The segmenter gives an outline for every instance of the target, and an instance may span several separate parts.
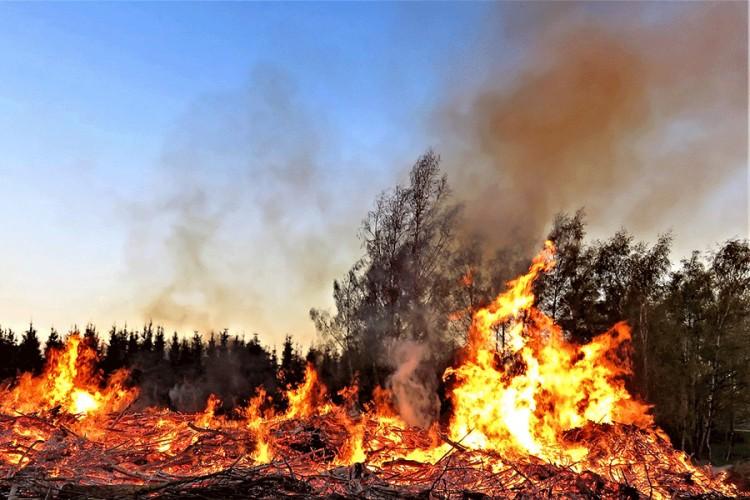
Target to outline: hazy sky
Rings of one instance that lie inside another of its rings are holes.
[[[183,330],[229,327],[239,333],[260,332],[266,342],[277,343],[287,332],[309,340],[314,330],[306,315],[311,306],[330,306],[330,285],[360,254],[355,230],[377,193],[398,181],[418,155],[430,146],[452,158],[442,128],[433,123],[446,101],[468,89],[502,85],[523,63],[528,40],[512,31],[516,20],[540,14],[532,9],[499,9],[490,3],[331,3],[327,4],[195,3],[1,3],[0,8],[0,262],[0,324],[20,329],[32,319],[44,333],[53,325],[60,330],[92,321],[104,330],[114,323],[140,326],[148,316]],[[689,225],[676,214],[672,225],[644,230],[645,238],[672,227],[680,246],[705,248],[721,238],[747,235],[747,161],[733,164],[731,173],[700,203],[705,216]],[[634,22],[653,23],[681,8],[655,4],[633,7]],[[593,218],[592,233],[604,235],[619,227],[619,221]],[[676,127],[676,144],[694,132]]]

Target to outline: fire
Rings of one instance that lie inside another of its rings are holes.
[[[270,412],[264,412],[262,408],[267,399],[267,395],[264,389],[261,388],[253,398],[251,398],[244,413],[247,423],[247,428],[255,434],[256,442],[255,448],[252,454],[252,458],[259,463],[267,463],[271,461],[271,439],[265,422],[267,418],[271,416]]]
[[[214,394],[210,394],[207,403],[206,407],[203,413],[199,415],[195,422],[197,426],[204,427],[210,427],[215,421],[215,414],[217,407],[221,404],[221,400]]]
[[[566,342],[563,332],[549,317],[534,307],[532,284],[536,277],[553,266],[554,246],[548,241],[543,251],[534,260],[528,273],[509,283],[507,291],[499,295],[489,306],[478,311],[473,318],[465,360],[460,366],[447,370],[445,377],[457,381],[451,396],[455,408],[450,427],[450,438],[472,448],[492,450],[507,456],[522,456],[533,455],[556,464],[576,463],[588,453],[585,447],[568,445],[562,438],[564,432],[584,425],[588,422],[650,425],[652,421],[646,406],[632,399],[624,385],[623,377],[629,374],[629,361],[626,356],[630,334],[626,325],[621,322],[583,347]],[[495,346],[496,328],[505,324],[505,348],[498,351]]]
[[[298,388],[290,389],[286,392],[288,407],[285,417],[289,419],[298,418],[306,418],[317,412],[320,413],[327,413],[330,409],[330,405],[325,402],[326,392],[325,387],[319,382],[317,372],[311,363],[307,363],[305,373],[305,377],[303,382]]]
[[[0,391],[0,410],[5,413],[33,413],[60,408],[68,413],[82,417],[122,410],[137,397],[137,390],[126,388],[124,384],[128,372],[121,371],[114,373],[104,388],[101,375],[94,370],[97,354],[92,347],[83,342],[79,334],[71,334],[63,350],[52,350],[41,375],[37,377],[25,372],[14,387]]]
[[[90,484],[169,485],[188,485],[191,476],[202,485],[215,476],[219,482],[236,480],[239,469],[306,479],[309,488],[329,494],[359,495],[366,480],[381,488],[384,481],[422,496],[428,490],[439,496],[462,495],[473,488],[489,496],[569,496],[639,495],[660,498],[711,493],[735,495],[737,489],[690,463],[688,457],[672,448],[663,432],[655,427],[648,406],[631,397],[624,382],[630,374],[630,330],[621,322],[583,346],[569,342],[560,327],[534,305],[532,286],[536,277],[554,267],[554,245],[548,241],[527,272],[509,283],[506,291],[474,315],[461,361],[443,373],[452,405],[447,427],[436,422],[427,430],[409,427],[399,416],[386,389],[375,388],[373,401],[362,410],[356,405],[356,384],[338,392],[345,404],[333,404],[312,363],[306,366],[304,382],[283,392],[286,409],[275,413],[270,396],[261,387],[240,413],[216,415],[222,401],[211,394],[204,411],[193,415],[149,408],[139,413],[128,409],[139,393],[126,387],[127,372],[118,372],[106,381],[94,369],[97,353],[77,335],[70,335],[63,349],[52,353],[41,376],[22,375],[15,385],[0,391],[0,477],[13,477],[23,468],[42,470],[59,484],[65,479]],[[336,486],[335,467],[350,467],[344,486]]]
[[[75,414],[86,414],[95,411],[99,406],[99,404],[93,395],[85,391],[77,389],[73,391],[72,396],[71,412]]]

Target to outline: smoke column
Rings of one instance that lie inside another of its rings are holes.
[[[744,238],[747,227],[747,4],[739,2],[689,4],[605,3],[556,3],[502,4],[485,29],[472,67],[489,68],[486,84],[448,89],[446,101],[438,106],[437,150],[442,151],[451,181],[465,204],[471,230],[494,242],[539,241],[555,212],[585,207],[592,226],[603,225],[607,235],[621,226],[649,235],[674,228],[679,242],[700,245],[729,235],[712,236],[716,210],[722,210],[722,226],[735,228]],[[493,57],[497,44],[513,45],[519,51],[517,60],[501,66]]]

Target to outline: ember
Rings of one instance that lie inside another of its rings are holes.
[[[336,495],[373,497],[455,497],[471,495],[543,497],[568,496],[633,498],[705,495],[738,495],[737,489],[706,469],[693,466],[685,454],[674,449],[649,416],[647,406],[635,400],[625,388],[624,377],[629,374],[629,329],[621,323],[581,347],[570,343],[549,317],[535,307],[531,286],[537,276],[554,266],[554,246],[548,242],[527,273],[508,284],[508,290],[475,314],[463,360],[444,374],[452,383],[450,425],[419,429],[406,425],[388,405],[388,392],[380,389],[376,404],[361,413],[352,402],[352,387],[341,394],[346,404],[333,405],[313,366],[308,364],[303,384],[286,392],[287,410],[278,413],[265,409],[267,396],[260,391],[241,413],[218,416],[219,399],[211,396],[205,412],[188,415],[154,407],[140,412],[129,410],[138,392],[124,387],[122,372],[105,382],[91,369],[93,353],[73,335],[63,350],[53,356],[41,377],[24,376],[2,394],[0,425],[0,489],[11,498],[37,497],[80,498],[112,498],[140,496],[211,497],[229,498]],[[494,336],[498,326],[505,325],[506,343],[496,347]]]

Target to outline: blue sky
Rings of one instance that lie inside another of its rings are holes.
[[[367,137],[388,125],[395,96],[415,106],[429,101],[440,73],[436,68],[472,41],[471,31],[485,7],[448,4],[436,7],[392,4],[212,4],[206,3],[62,4],[3,4],[0,19],[3,47],[0,57],[2,68],[3,127],[22,127],[14,142],[24,136],[32,149],[41,142],[73,155],[85,146],[102,155],[132,159],[132,154],[152,156],[158,152],[166,130],[194,99],[203,94],[232,89],[243,84],[255,64],[271,64],[287,70],[308,99],[327,111],[327,116],[355,137]],[[59,124],[52,134],[50,122]]]
[[[487,3],[136,3],[0,3],[0,229],[0,324],[20,328],[31,319],[45,332],[52,324],[61,330],[93,320],[105,329],[114,322],[139,324],[148,316],[142,298],[170,281],[168,252],[174,213],[163,215],[153,208],[192,196],[208,195],[211,207],[197,216],[210,219],[218,197],[241,198],[223,218],[214,243],[204,250],[213,273],[237,280],[226,290],[246,300],[228,303],[215,315],[188,317],[173,323],[181,328],[204,328],[210,320],[246,333],[260,331],[272,343],[289,331],[308,339],[314,334],[306,313],[311,306],[330,305],[330,283],[360,253],[354,231],[376,193],[399,180],[415,157],[436,142],[430,114],[451,89],[485,85],[494,78],[499,84],[523,58],[523,48],[502,33],[514,20],[488,25],[489,20],[510,15]],[[264,162],[285,164],[263,146],[293,148],[309,136],[317,138],[307,146],[320,192],[300,190],[266,174]],[[306,257],[299,248],[312,245],[331,258],[332,264],[308,276],[309,261],[298,267],[289,260]],[[746,201],[748,189],[736,187],[743,178],[741,169],[706,206],[722,211],[721,197]],[[289,107],[287,117],[278,117],[262,103],[277,91]],[[260,210],[275,209],[274,201],[284,206],[275,227],[264,229]],[[659,19],[665,9],[651,3],[639,11],[645,23]],[[337,237],[335,248],[318,244],[315,232]],[[191,294],[213,284],[189,282],[186,303],[191,304]],[[234,170],[247,168],[248,179],[236,183]],[[320,199],[337,190],[342,196],[331,202]],[[279,191],[278,201],[269,199],[267,189]],[[290,235],[289,241],[280,241],[277,230]],[[737,234],[736,223],[726,234]],[[281,75],[265,80],[257,75]]]
[[[3,324],[17,328],[32,319],[45,330],[52,324],[63,330],[75,323],[140,321],[138,304],[112,290],[116,282],[127,288],[131,264],[122,249],[130,238],[126,212],[149,196],[145,192],[162,169],[165,149],[187,115],[205,99],[244,88],[256,68],[271,67],[284,73],[300,98],[336,139],[337,157],[356,163],[387,143],[388,154],[406,150],[410,156],[426,148],[421,133],[422,110],[430,106],[446,69],[444,65],[475,41],[472,32],[487,9],[486,5],[347,4],[79,3],[3,3],[0,8],[0,222],[6,244],[2,252],[3,282],[0,286],[0,314]],[[387,187],[404,165],[396,164],[366,189],[366,198]],[[232,325],[249,331],[256,327],[275,328],[267,322],[260,325]]]

